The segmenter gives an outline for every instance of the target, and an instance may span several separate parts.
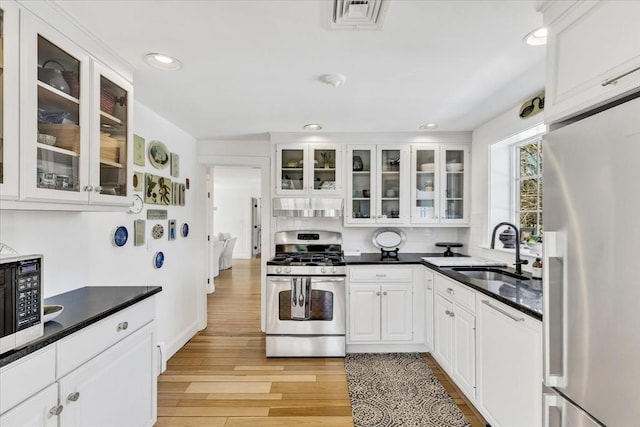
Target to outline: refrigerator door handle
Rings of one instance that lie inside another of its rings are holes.
[[[549,393],[543,393],[543,427],[562,427],[562,411],[559,400],[557,395]],[[557,411],[553,411],[552,408],[557,408]]]
[[[566,273],[565,269],[566,239],[566,232],[545,232],[543,281],[544,327],[544,381],[547,386],[564,387],[563,375],[565,364],[564,343],[566,334],[564,329],[565,321],[565,296]]]

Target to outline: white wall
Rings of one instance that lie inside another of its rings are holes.
[[[180,183],[188,176],[192,185],[186,193],[186,206],[166,206],[144,205],[148,207],[167,209],[169,218],[177,220],[178,225],[188,223],[190,227],[189,237],[168,241],[166,236],[158,240],[152,239],[150,232],[153,225],[160,222],[166,226],[167,221],[146,221],[146,246],[133,246],[133,220],[146,218],[146,208],[140,215],[120,212],[0,211],[0,235],[2,241],[22,253],[40,253],[44,255],[44,296],[47,297],[85,286],[116,285],[161,285],[163,290],[158,296],[157,314],[158,340],[166,343],[169,357],[198,331],[198,310],[203,312],[204,298],[206,243],[204,237],[204,203],[202,195],[204,180],[196,162],[196,140],[141,104],[135,103],[135,133],[149,141],[155,139],[163,141],[169,150],[180,154]],[[127,226],[130,238],[124,247],[118,248],[112,244],[113,230],[120,225]],[[163,268],[156,270],[152,264],[154,253],[161,250],[165,253],[166,261]],[[148,162],[146,167],[133,166],[135,171],[151,172],[169,177],[168,169],[160,171],[153,169]]]
[[[519,117],[520,103],[473,131],[471,154],[472,169],[471,180],[471,224],[468,245],[470,255],[499,260],[512,264],[514,260],[514,254],[485,248],[489,242],[488,237],[495,224],[489,224],[489,171],[490,163],[489,154],[490,146],[513,136],[529,128],[542,124],[544,112],[524,120]],[[527,270],[531,265],[523,267]]]
[[[246,167],[213,166],[213,203],[214,207],[213,222],[213,233],[227,232],[237,239],[232,258],[251,259],[252,215],[251,197],[261,198],[261,169]]]

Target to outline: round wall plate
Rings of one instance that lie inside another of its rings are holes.
[[[158,239],[162,237],[164,234],[164,229],[163,225],[159,224],[157,224],[153,226],[152,231],[152,236],[154,239]]]
[[[160,141],[154,140],[149,143],[148,151],[148,155],[150,162],[155,169],[160,169],[164,168],[169,164],[169,160],[170,156],[166,146]]]
[[[187,223],[183,223],[181,231],[182,233],[182,237],[187,237],[189,233],[189,225]]]
[[[128,232],[127,228],[123,226],[118,226],[114,232],[113,237],[113,241],[116,246],[121,247],[125,245],[128,239]]]
[[[144,202],[142,198],[139,194],[135,194],[133,197],[132,204],[129,209],[130,213],[139,213],[143,210]]]
[[[161,250],[154,255],[154,261],[153,259],[154,266],[156,269],[160,269],[163,265],[165,260],[165,258],[164,254]]]

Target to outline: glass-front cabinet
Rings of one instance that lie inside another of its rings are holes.
[[[276,147],[277,174],[276,179],[276,193],[280,195],[335,195],[340,194],[342,187],[341,169],[342,165],[341,159],[342,153],[338,146],[333,144],[301,143],[297,144],[283,144]]]
[[[127,176],[128,142],[131,138],[129,108],[131,85],[89,57],[84,51],[39,19],[24,11],[22,23],[21,52],[23,68],[22,95],[21,175],[22,199],[55,202],[129,206]]]
[[[437,144],[413,144],[411,156],[411,224],[455,224],[464,225],[468,224],[469,154],[468,145]]]
[[[9,200],[16,200],[19,196],[19,70],[19,21],[18,8],[14,2],[0,2],[0,9],[0,199]]]
[[[348,200],[346,204],[347,210],[345,217],[345,224],[368,224],[377,223],[400,224],[408,221],[407,205],[406,178],[406,147],[392,145],[374,146],[354,145],[348,147],[348,163],[347,192]]]

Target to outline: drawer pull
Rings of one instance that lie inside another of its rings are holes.
[[[52,407],[49,412],[50,416],[51,415],[57,416],[60,415],[63,410],[63,405],[58,405],[53,407]]]
[[[376,293],[376,296],[380,296],[380,292],[378,290]]]
[[[639,70],[640,70],[640,66],[639,66],[622,74],[610,79],[605,79],[601,84],[603,87],[611,84],[615,85],[618,81],[620,79],[626,76]]]
[[[517,322],[524,322],[525,320],[524,318],[520,317],[513,316],[513,315],[493,305],[488,301],[486,300],[482,300],[482,303],[490,307],[508,317]]]
[[[67,397],[67,401],[71,402],[75,402],[78,401],[80,394],[79,392],[72,392],[74,393],[70,393]]]
[[[126,322],[119,323],[117,327],[117,329],[118,331],[125,330],[128,328],[128,322],[124,321]]]
[[[450,295],[455,295],[455,293],[453,289],[451,288],[447,288],[446,292],[447,291]]]
[[[388,276],[385,274],[376,274],[376,277],[380,277],[383,278]]]
[[[452,317],[456,316],[455,315],[452,311],[448,310],[445,311],[445,312],[448,316]]]

